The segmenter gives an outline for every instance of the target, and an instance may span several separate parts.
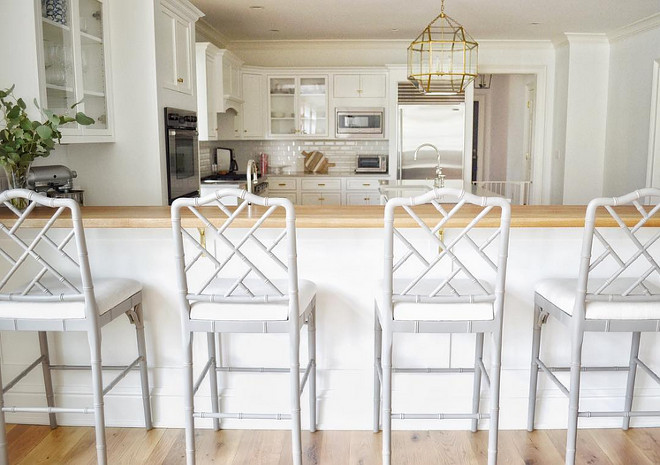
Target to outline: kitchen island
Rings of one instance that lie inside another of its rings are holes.
[[[374,283],[382,275],[383,251],[383,206],[296,206],[299,276],[317,282],[318,417],[320,429],[371,429],[373,358],[373,309]],[[144,286],[143,295],[155,426],[182,427],[181,403],[179,310],[176,303],[170,211],[168,207],[82,207],[92,271],[95,276],[123,276],[140,280]],[[505,303],[501,408],[501,428],[520,429],[525,428],[531,347],[534,283],[542,278],[577,275],[585,206],[513,206]],[[438,375],[397,374],[394,379],[393,404],[401,411],[447,411],[470,408],[472,374]],[[474,335],[397,335],[393,362],[419,367],[470,367],[473,361]],[[286,412],[288,377],[276,374],[255,377],[248,373],[219,376],[223,406],[234,411]],[[287,366],[286,336],[270,335],[232,335],[222,340],[222,357],[238,366]],[[626,373],[604,373],[583,376],[583,405],[590,410],[620,409],[624,398]],[[130,374],[106,399],[106,419],[110,426],[142,426],[138,375]],[[588,334],[583,358],[585,365],[605,364],[627,365],[630,334]],[[3,376],[8,380],[36,358],[38,348],[36,334],[1,333]],[[550,383],[541,377],[536,421],[539,428],[564,428],[568,400]],[[132,328],[123,321],[104,328],[103,362],[116,365],[129,359],[134,339]],[[91,405],[87,373],[60,372],[54,378],[57,401],[69,406]],[[544,332],[544,357],[552,366],[569,363],[569,332],[553,321]],[[83,363],[87,345],[84,335],[68,334],[51,338],[53,363]],[[43,402],[41,375],[37,371],[7,394],[7,404],[18,404],[28,399]],[[642,376],[638,378],[636,408],[653,410],[660,401],[660,389]],[[429,429],[466,429],[469,421],[420,421],[393,422],[394,428]],[[646,334],[642,339],[641,357],[655,370],[660,366],[659,337]],[[225,421],[225,428],[287,428],[289,423],[264,420]],[[477,243],[489,236],[495,219],[489,215],[472,234]],[[446,226],[445,239],[468,222],[468,211],[457,214]],[[582,426],[620,426],[620,418],[593,418],[580,420]],[[46,422],[46,416],[7,414],[10,422]],[[237,223],[242,229],[251,227],[262,209],[251,206],[250,215]],[[88,416],[60,415],[61,424],[89,424]],[[429,207],[420,209],[422,221],[435,225],[438,215]],[[45,212],[37,211],[27,225],[36,228],[45,225]],[[263,226],[273,228],[284,226],[283,214],[275,213]],[[192,214],[184,216],[183,224],[195,234],[200,223]],[[658,418],[635,418],[632,425],[660,426]],[[198,393],[197,402],[209,406],[207,382]],[[599,214],[598,227],[616,227],[615,222]],[[637,212],[631,207],[622,217],[629,224],[634,224]],[[660,225],[656,218],[642,233],[651,237]],[[397,216],[397,227],[415,227],[414,221]],[[205,353],[205,339],[196,338],[196,353]],[[483,389],[483,409],[487,408],[489,394]],[[303,398],[303,429],[308,417],[305,413],[307,403]],[[421,232],[416,239],[433,247]],[[2,210],[0,220],[5,224],[9,211]],[[219,221],[223,214],[217,211],[209,216]],[[55,226],[68,226],[64,217]],[[263,393],[265,384],[273,395]]]

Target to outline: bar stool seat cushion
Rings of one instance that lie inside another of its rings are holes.
[[[278,302],[230,303],[202,302],[198,301],[191,304],[191,311],[190,316],[191,320],[238,321],[286,321],[289,317],[289,304],[285,302]],[[315,296],[317,288],[315,283],[301,278],[298,282],[299,294],[299,313],[303,314]],[[213,285],[204,290],[204,294],[211,294],[222,295],[234,284],[235,280],[225,279],[219,279],[214,281]],[[245,280],[247,287],[255,294],[277,295],[271,288],[261,281],[255,280]],[[273,284],[286,295],[288,286],[286,280],[273,280]],[[248,296],[247,292],[237,288],[233,295],[242,296]]]
[[[660,288],[647,282],[646,285],[654,296],[655,301],[620,301],[616,302],[600,301],[592,301],[586,303],[585,315],[586,319],[640,320],[649,320],[660,319]],[[569,315],[573,313],[576,295],[577,279],[547,279],[537,283],[534,291]],[[606,289],[607,293],[619,295],[637,281],[633,278],[619,278],[610,286]],[[588,286],[589,291],[596,290],[604,283],[606,279],[590,279]],[[638,286],[631,294],[635,296],[644,295]]]
[[[0,318],[23,319],[80,319],[85,318],[84,301],[72,302],[41,302],[1,301],[0,306]],[[117,278],[94,278],[94,293],[96,298],[99,314],[103,314],[142,290],[142,286],[140,282],[131,279]],[[47,278],[39,281],[55,295],[62,294],[73,294],[70,290],[54,279]],[[77,282],[72,282],[81,292],[83,286]],[[31,294],[47,295],[38,293],[36,287]]]
[[[393,306],[393,320],[408,321],[465,321],[469,320],[486,321],[494,319],[493,302],[437,303],[395,302]],[[450,284],[462,295],[476,295],[483,294],[483,290],[469,279],[453,279]],[[411,294],[423,295],[431,293],[440,283],[440,281],[428,280],[422,280],[411,290]],[[376,293],[376,302],[381,315],[384,316],[384,299],[382,281],[380,281]],[[403,279],[394,279],[393,284],[393,290],[395,294],[403,291],[410,281]],[[493,288],[486,282],[480,281],[481,285],[490,293]],[[452,296],[447,289],[443,289],[439,296]]]

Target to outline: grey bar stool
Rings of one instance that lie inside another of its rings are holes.
[[[455,189],[441,188],[414,198],[392,198],[385,205],[385,257],[382,287],[375,300],[374,432],[379,431],[379,412],[381,416],[383,435],[383,465],[391,465],[391,419],[470,419],[472,432],[477,430],[479,419],[490,419],[488,454],[488,464],[496,465],[497,456],[502,320],[510,218],[510,205],[504,198],[480,197]],[[474,373],[472,413],[392,413],[392,372],[414,373]],[[405,368],[392,366],[393,334],[407,333],[476,333],[474,368]],[[494,230],[479,246],[469,234],[492,211],[495,219]],[[466,224],[449,242],[442,239],[441,233],[451,219],[463,218]],[[490,414],[479,413],[481,384],[482,378],[490,388]],[[482,359],[485,333],[491,333],[491,368],[489,377]],[[424,206],[439,220],[435,226],[427,226],[413,207]],[[418,228],[404,229],[411,219],[424,233],[425,244],[422,250],[412,237]],[[434,256],[428,256],[428,242],[438,247]],[[451,208],[441,205],[440,201],[456,201]],[[395,218],[396,210],[403,211],[401,217]],[[382,389],[382,411],[379,403]]]
[[[617,198],[600,198],[592,200],[587,207],[578,275],[576,279],[552,279],[539,282],[535,287],[533,339],[528,418],[528,431],[534,430],[538,373],[540,368],[569,399],[569,408],[566,450],[566,465],[575,465],[578,417],[623,417],[622,429],[628,429],[631,417],[660,416],[660,411],[632,411],[634,384],[638,367],[660,384],[660,377],[638,358],[642,331],[658,332],[660,328],[660,287],[657,282],[660,272],[660,268],[656,260],[658,252],[650,249],[660,237],[660,232],[644,241],[638,237],[643,227],[660,209],[660,205],[643,206],[644,200],[657,200],[660,196],[660,189],[645,188]],[[592,412],[579,410],[580,374],[584,371],[628,371],[624,408],[620,411]],[[585,332],[632,332],[632,339],[629,365],[624,367],[582,367],[582,347]],[[541,332],[550,315],[571,329],[571,358],[570,367],[548,366],[540,359]],[[594,225],[599,209],[618,229],[618,235]],[[628,227],[615,207],[628,204],[633,205],[634,227]],[[622,251],[612,240],[615,236],[626,239],[633,248],[633,252]],[[570,383],[567,388],[554,373],[570,371]],[[602,277],[594,276],[608,262],[615,266]],[[643,268],[636,268],[639,262]]]
[[[8,465],[5,423],[5,412],[48,413],[51,427],[57,427],[56,413],[76,413],[93,414],[95,419],[97,463],[103,465],[107,463],[104,417],[104,396],[132,370],[139,369],[146,429],[152,428],[142,305],[142,287],[139,282],[128,279],[92,279],[79,204],[70,199],[52,199],[28,190],[16,189],[0,193],[0,203],[8,207],[17,217],[0,223],[1,238],[6,239],[0,243],[0,255],[5,266],[0,274],[0,331],[38,331],[40,356],[12,380],[4,385],[0,393],[0,465]],[[103,367],[101,357],[101,327],[125,314],[136,329],[138,357],[127,366]],[[79,408],[55,407],[51,370],[91,370],[93,397],[93,407]],[[82,331],[87,333],[92,363],[87,366],[51,364],[46,334],[51,331]],[[4,395],[35,368],[41,365],[44,379],[47,407],[10,407],[4,405]],[[38,215],[41,220],[37,228],[26,225],[33,219],[36,206],[49,207],[48,216]],[[104,367],[120,373],[103,388],[102,372]],[[52,229],[58,218],[72,223],[72,229],[60,228],[57,234]],[[11,199],[26,199],[29,203],[24,211],[17,210],[11,203]],[[67,246],[73,250],[67,253]]]
[[[309,387],[310,431],[316,430],[316,359],[315,339],[316,285],[310,281],[298,279],[295,216],[293,205],[286,199],[260,197],[238,189],[221,189],[201,198],[175,200],[171,208],[178,289],[183,335],[184,369],[184,401],[186,440],[186,460],[188,465],[195,464],[194,418],[212,418],[214,430],[218,430],[222,418],[291,420],[293,464],[302,465],[300,398],[306,383]],[[290,413],[241,413],[219,412],[217,372],[288,373],[290,377]],[[286,333],[289,339],[289,368],[266,368],[222,366],[216,354],[215,335],[223,333]],[[197,380],[193,384],[193,336],[195,332],[207,333],[208,360]],[[195,411],[194,396],[207,374],[210,382],[211,398],[211,412]],[[216,246],[215,252],[206,246],[206,242],[186,229],[182,221],[191,216],[203,225]],[[304,369],[300,370],[300,330],[307,324],[309,361]],[[277,210],[284,212],[285,228],[258,231]],[[231,231],[247,216],[251,218],[248,227],[236,237]],[[233,211],[223,205],[222,198],[243,199]]]

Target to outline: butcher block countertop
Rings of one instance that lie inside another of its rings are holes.
[[[297,228],[383,228],[383,206],[295,206]],[[130,206],[117,206],[115,207],[81,207],[85,228],[171,228],[170,207]],[[583,227],[586,206],[512,206],[511,226],[515,228],[524,228]],[[249,206],[236,221],[237,227],[251,227],[264,211],[263,207]],[[465,227],[478,207],[465,206],[446,224],[447,228]],[[47,208],[36,208],[23,226],[32,227],[43,227],[49,217]],[[439,221],[440,215],[433,207],[427,205],[414,209],[427,224],[434,225]],[[623,220],[630,226],[636,224],[641,218],[635,207],[616,207]],[[284,209],[279,209],[262,226],[267,227],[284,227]],[[216,207],[204,207],[202,210],[214,224],[220,224],[225,215]],[[400,227],[417,227],[416,223],[400,209],[396,216],[395,226]],[[182,222],[185,227],[202,227],[201,222],[188,210],[182,213]],[[597,219],[597,227],[617,227],[615,222],[604,210],[599,212]],[[478,227],[493,227],[497,225],[498,210],[494,210],[480,221]],[[8,209],[4,208],[0,210],[0,222],[6,225],[12,225],[15,217]],[[71,222],[64,217],[56,221],[55,227],[69,227]],[[660,228],[660,215],[656,215],[646,225]],[[448,211],[453,205],[446,205]]]

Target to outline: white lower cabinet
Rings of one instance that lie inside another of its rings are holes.
[[[368,177],[329,177],[313,175],[307,176],[268,176],[270,197],[282,197],[287,198],[295,204],[308,205],[380,205],[380,196],[378,190],[380,178]]]
[[[370,191],[368,192],[351,192],[346,194],[346,205],[380,205],[380,196],[378,191]]]
[[[303,192],[301,202],[302,205],[341,205],[341,192]]]

